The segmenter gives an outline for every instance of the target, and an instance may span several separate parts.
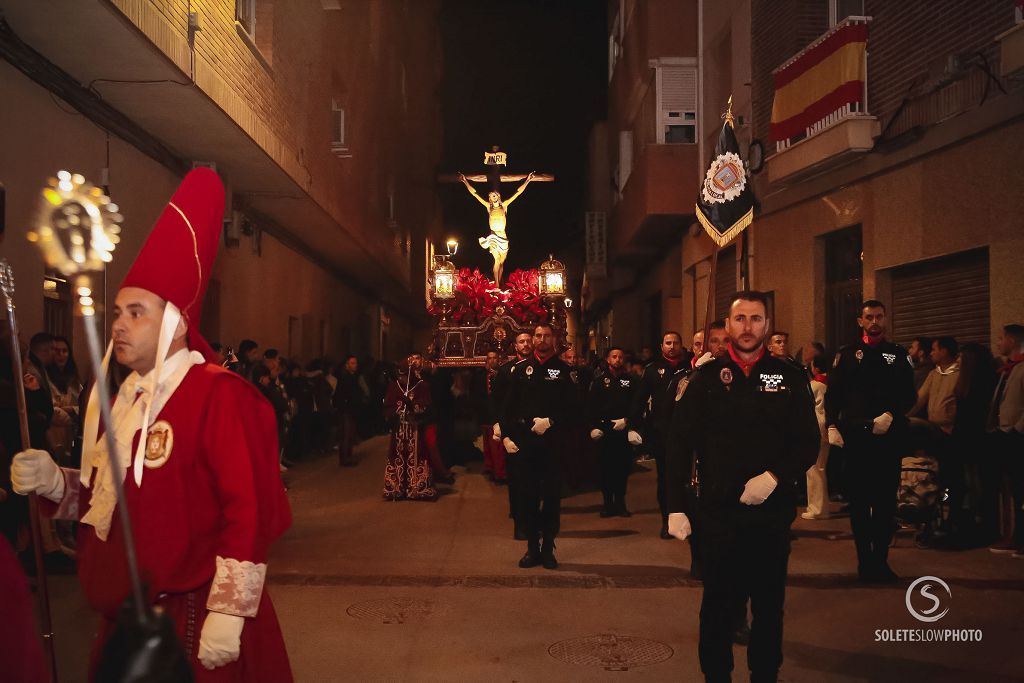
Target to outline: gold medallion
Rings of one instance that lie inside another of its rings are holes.
[[[170,424],[163,420],[159,420],[150,427],[147,436],[144,464],[147,468],[154,469],[162,467],[168,460],[173,447],[173,430]]]

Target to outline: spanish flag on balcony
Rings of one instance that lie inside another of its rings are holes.
[[[754,196],[733,128],[734,122],[729,98],[729,106],[712,161],[699,190],[695,209],[697,219],[719,247],[723,247],[748,226],[753,220]]]
[[[778,70],[774,76],[775,93],[771,122],[771,138],[776,141],[786,140],[802,133],[810,126],[847,105],[862,104],[866,74],[866,49],[867,27],[866,23],[851,23],[842,25]]]

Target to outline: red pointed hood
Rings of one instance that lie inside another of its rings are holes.
[[[225,194],[223,185],[216,173],[208,168],[196,168],[187,174],[156,223],[120,288],[135,287],[147,290],[176,305],[189,325],[188,346],[213,362],[217,357],[198,331],[202,304],[217,252],[223,217]]]

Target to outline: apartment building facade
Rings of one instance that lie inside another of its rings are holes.
[[[106,187],[126,218],[124,238],[107,273],[106,305],[183,174],[196,164],[215,166],[228,190],[224,238],[200,327],[206,337],[228,345],[248,337],[299,360],[350,353],[395,359],[412,348],[414,331],[425,323],[422,302],[430,240],[440,229],[432,177],[439,155],[439,105],[435,92],[442,68],[435,0],[86,0],[33,3],[0,1],[0,97],[9,104],[0,111],[3,145],[0,172],[6,195],[5,228],[0,249],[16,268],[22,329],[77,335],[67,284],[46,269],[23,236],[35,214],[38,192],[46,178],[64,167]]]

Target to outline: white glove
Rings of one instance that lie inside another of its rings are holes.
[[[879,435],[885,435],[889,430],[893,421],[893,414],[886,412],[873,419],[872,434]]]
[[[596,441],[602,438],[604,434],[604,432],[598,429],[594,429],[590,431],[590,436],[592,440]]]
[[[827,438],[830,445],[841,448],[845,446],[844,440],[838,429],[834,426],[829,426],[827,432]]]
[[[202,628],[199,645],[198,659],[206,669],[210,670],[229,663],[238,660],[240,652],[240,637],[245,621],[243,617],[210,611],[207,615]]]
[[[695,367],[699,367],[713,359],[711,352],[705,352],[695,363]]]
[[[627,440],[629,444],[633,446],[637,446],[642,445],[643,441],[639,433],[634,430],[630,430],[627,435]]]
[[[508,437],[503,437],[502,443],[507,453],[513,454],[519,452],[519,449],[515,443]]]
[[[758,505],[763,503],[771,494],[777,486],[777,482],[773,476],[766,471],[747,481],[742,494],[740,498],[740,502],[747,505]]]
[[[685,513],[670,513],[668,516],[668,533],[679,540],[685,540],[692,532],[690,521]]]
[[[500,423],[494,423],[492,430],[492,440],[501,442],[502,438],[502,434],[500,426]]]
[[[57,465],[46,451],[35,449],[28,449],[15,455],[12,461],[11,470],[12,487],[15,492],[22,495],[35,493],[57,503],[63,499],[65,484],[63,474]]]
[[[626,427],[626,421],[623,417],[619,419],[615,419],[611,420],[614,431],[623,431]]]
[[[549,418],[542,418],[536,417],[532,419],[534,423],[530,430],[537,435],[543,435],[551,426],[551,422]]]

